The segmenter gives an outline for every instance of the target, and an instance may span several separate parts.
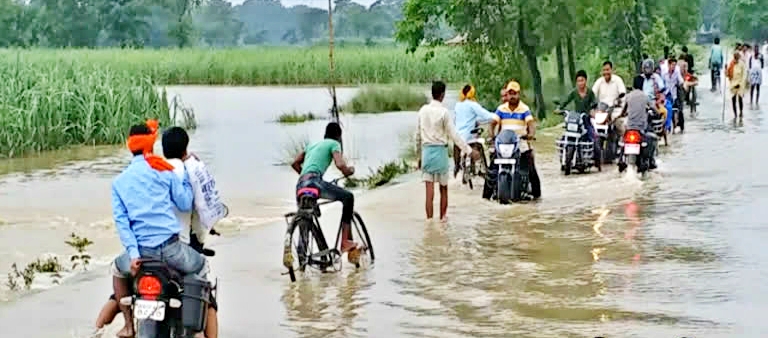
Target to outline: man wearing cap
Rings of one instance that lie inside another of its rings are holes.
[[[491,134],[492,138],[497,125],[500,125],[500,133],[506,130],[514,131],[518,137],[527,136],[532,139],[535,135],[535,121],[529,107],[520,100],[520,94],[521,88],[519,83],[513,80],[505,86],[506,94],[505,98],[506,102],[500,105],[496,110],[494,121],[491,122]],[[532,194],[534,198],[539,198],[541,194],[540,180],[535,167],[533,149],[528,140],[520,140],[518,142],[521,154],[521,165],[530,165],[529,178],[531,186]]]

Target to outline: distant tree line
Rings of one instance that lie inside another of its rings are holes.
[[[55,47],[161,47],[215,46],[310,44],[328,38],[328,10],[302,5],[286,8],[277,0],[247,0],[243,4],[234,6],[225,0],[0,0],[0,47],[28,47],[32,46]],[[401,19],[403,0],[380,0],[368,7],[346,0],[335,0],[333,12],[335,37],[366,41],[389,39],[394,35],[395,22]]]

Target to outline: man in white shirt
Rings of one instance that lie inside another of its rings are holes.
[[[604,61],[602,69],[602,76],[596,80],[592,88],[593,93],[597,96],[599,102],[612,106],[621,93],[626,93],[626,88],[624,82],[618,75],[612,74],[612,68],[613,66],[611,61]]]
[[[610,107],[617,103],[616,107],[623,107],[623,100],[617,98],[623,93],[626,94],[626,87],[621,77],[612,73],[613,69],[613,65],[611,61],[604,61],[602,69],[602,77],[598,78],[593,85],[592,90],[599,102],[603,103]],[[620,117],[621,109],[615,109],[613,114],[608,118],[612,119],[615,130],[619,131],[623,136],[623,127],[625,118]]]
[[[448,195],[447,186],[449,174],[448,142],[452,140],[462,151],[462,155],[471,154],[474,159],[478,160],[480,155],[472,149],[456,131],[451,115],[442,102],[445,96],[446,86],[442,81],[435,81],[432,86],[432,101],[421,108],[418,113],[418,123],[416,138],[418,165],[422,172],[423,180],[426,186],[426,205],[425,205],[427,220],[433,219],[434,184],[439,182],[440,190],[440,221],[445,223],[448,201]]]

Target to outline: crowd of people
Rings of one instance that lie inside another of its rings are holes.
[[[663,57],[655,60],[644,54],[630,88],[626,87],[622,78],[613,72],[613,62],[604,61],[601,76],[589,88],[587,71],[577,70],[575,77],[576,86],[558,108],[563,109],[572,104],[572,110],[579,112],[589,112],[594,119],[595,108],[600,104],[609,107],[617,105],[623,107],[621,116],[606,122],[612,125],[620,136],[628,129],[649,130],[649,113],[664,120],[664,136],[668,132],[684,132],[683,116],[674,116],[673,111],[681,115],[685,104],[691,107],[691,115],[697,105],[693,91],[698,84],[695,68],[695,59],[686,46],[682,46],[680,55],[676,57],[664,46]],[[470,85],[464,85],[454,108],[455,118],[451,117],[449,109],[442,104],[445,93],[445,83],[435,82],[432,88],[432,101],[421,109],[418,116],[417,145],[420,163],[426,190],[426,219],[433,218],[434,182],[439,183],[441,196],[440,219],[445,222],[447,206],[448,156],[446,150],[450,141],[454,144],[454,177],[460,170],[459,160],[468,154],[475,158],[482,156],[466,144],[474,136],[471,132],[478,125],[491,124],[491,138],[497,128],[514,130],[520,136],[534,134],[536,128],[530,109],[520,99],[520,85],[515,81],[510,81],[500,92],[502,103],[494,112],[485,109],[476,100],[476,89]],[[750,104],[758,104],[764,59],[758,45],[753,47],[739,43],[726,72],[733,104],[734,116],[743,116],[743,95],[750,86]],[[715,74],[725,64],[720,39],[715,38],[707,66],[711,69],[713,86],[716,82]],[[592,123],[586,122],[587,136],[595,141],[595,160],[602,160],[600,144]],[[529,141],[521,140],[521,148],[524,156],[529,157],[533,167],[533,148]],[[653,169],[657,166],[652,152],[649,167]]]
[[[753,47],[745,43],[737,43],[731,60],[728,64],[725,74],[728,81],[728,85],[734,117],[742,118],[744,106],[743,98],[749,87],[750,101],[750,107],[752,108],[759,104],[760,90],[762,79],[762,71],[764,67],[764,57],[760,50],[760,45],[756,43]],[[710,61],[713,72],[720,70],[723,64],[723,55],[722,48],[719,44],[719,39],[715,39],[715,43],[710,54]]]
[[[134,337],[131,309],[118,301],[131,293],[130,278],[135,276],[145,258],[157,258],[183,274],[207,277],[208,263],[202,253],[206,228],[193,228],[189,215],[193,208],[193,187],[185,167],[186,161],[197,158],[186,151],[190,136],[181,128],[175,127],[163,132],[162,143],[165,159],[151,153],[158,131],[157,121],[151,120],[130,129],[127,145],[133,157],[129,165],[114,181],[112,187],[113,214],[120,239],[126,250],[112,264],[114,293],[98,317],[97,328],[106,325],[120,312],[124,314],[125,324],[118,337]],[[428,220],[433,218],[435,183],[440,187],[440,221],[447,222],[449,167],[448,145],[454,143],[454,176],[458,173],[460,157],[469,156],[476,160],[485,155],[467,145],[477,125],[490,124],[491,139],[496,132],[513,131],[520,139],[520,155],[531,167],[536,176],[532,140],[537,127],[531,109],[521,99],[521,85],[512,79],[500,91],[501,103],[492,113],[477,102],[475,89],[471,84],[462,87],[454,116],[444,104],[446,84],[440,81],[434,82],[431,89],[432,100],[419,110],[416,137],[418,164],[425,186],[425,213]],[[601,76],[589,87],[587,71],[579,70],[575,75],[576,86],[562,103],[560,109],[572,104],[575,111],[592,113],[599,104],[622,107],[622,115],[606,122],[612,124],[621,136],[626,129],[648,130],[648,112],[662,116],[666,121],[666,130],[673,131],[672,109],[690,98],[691,89],[697,85],[693,57],[684,46],[678,59],[671,55],[666,47],[662,58],[657,62],[645,55],[628,93],[623,78],[613,73],[613,62],[603,62]],[[332,121],[326,127],[324,139],[308,146],[296,158],[292,166],[299,175],[297,190],[309,185],[317,187],[321,198],[340,201],[344,204],[341,219],[343,236],[340,250],[353,262],[358,248],[351,235],[350,226],[354,205],[354,195],[345,189],[323,181],[322,177],[332,162],[346,177],[355,173],[354,168],[345,162],[341,148],[341,126]],[[758,45],[738,44],[726,69],[734,116],[743,116],[743,97],[749,85],[750,104],[758,104],[764,59]],[[708,63],[712,73],[713,89],[716,82],[715,74],[724,65],[724,55],[719,39],[715,39]],[[211,298],[205,337],[217,337],[217,303]],[[588,134],[597,144],[596,158],[601,159],[598,138],[591,123],[586,123]],[[541,195],[539,179],[531,178],[534,199]],[[290,243],[286,243],[286,253],[290,254]],[[651,168],[656,167],[651,155]]]

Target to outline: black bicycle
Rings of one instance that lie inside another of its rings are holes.
[[[459,161],[459,165],[462,172],[462,184],[467,184],[471,190],[473,187],[473,183],[472,179],[475,177],[480,177],[485,178],[488,171],[488,165],[485,156],[485,139],[479,136],[483,133],[483,128],[476,128],[471,131],[473,138],[467,142],[473,150],[476,150],[482,156],[478,164],[471,156],[471,154],[464,155]]]
[[[284,244],[283,264],[287,269],[292,282],[296,282],[295,271],[305,271],[307,266],[313,267],[323,272],[327,272],[330,267],[334,273],[340,271],[342,263],[340,249],[342,228],[340,223],[337,233],[335,244],[333,248],[329,247],[319,221],[321,215],[320,206],[334,202],[329,201],[318,202],[319,196],[319,190],[312,186],[300,189],[297,193],[298,201],[298,211],[285,214],[286,222],[288,227]],[[361,216],[355,211],[353,215],[351,226],[359,239],[358,246],[359,256],[356,260],[356,268],[368,264],[372,264],[375,258],[374,251],[369,234]],[[337,185],[342,176],[329,182]],[[299,235],[294,239],[293,234],[298,227]]]

